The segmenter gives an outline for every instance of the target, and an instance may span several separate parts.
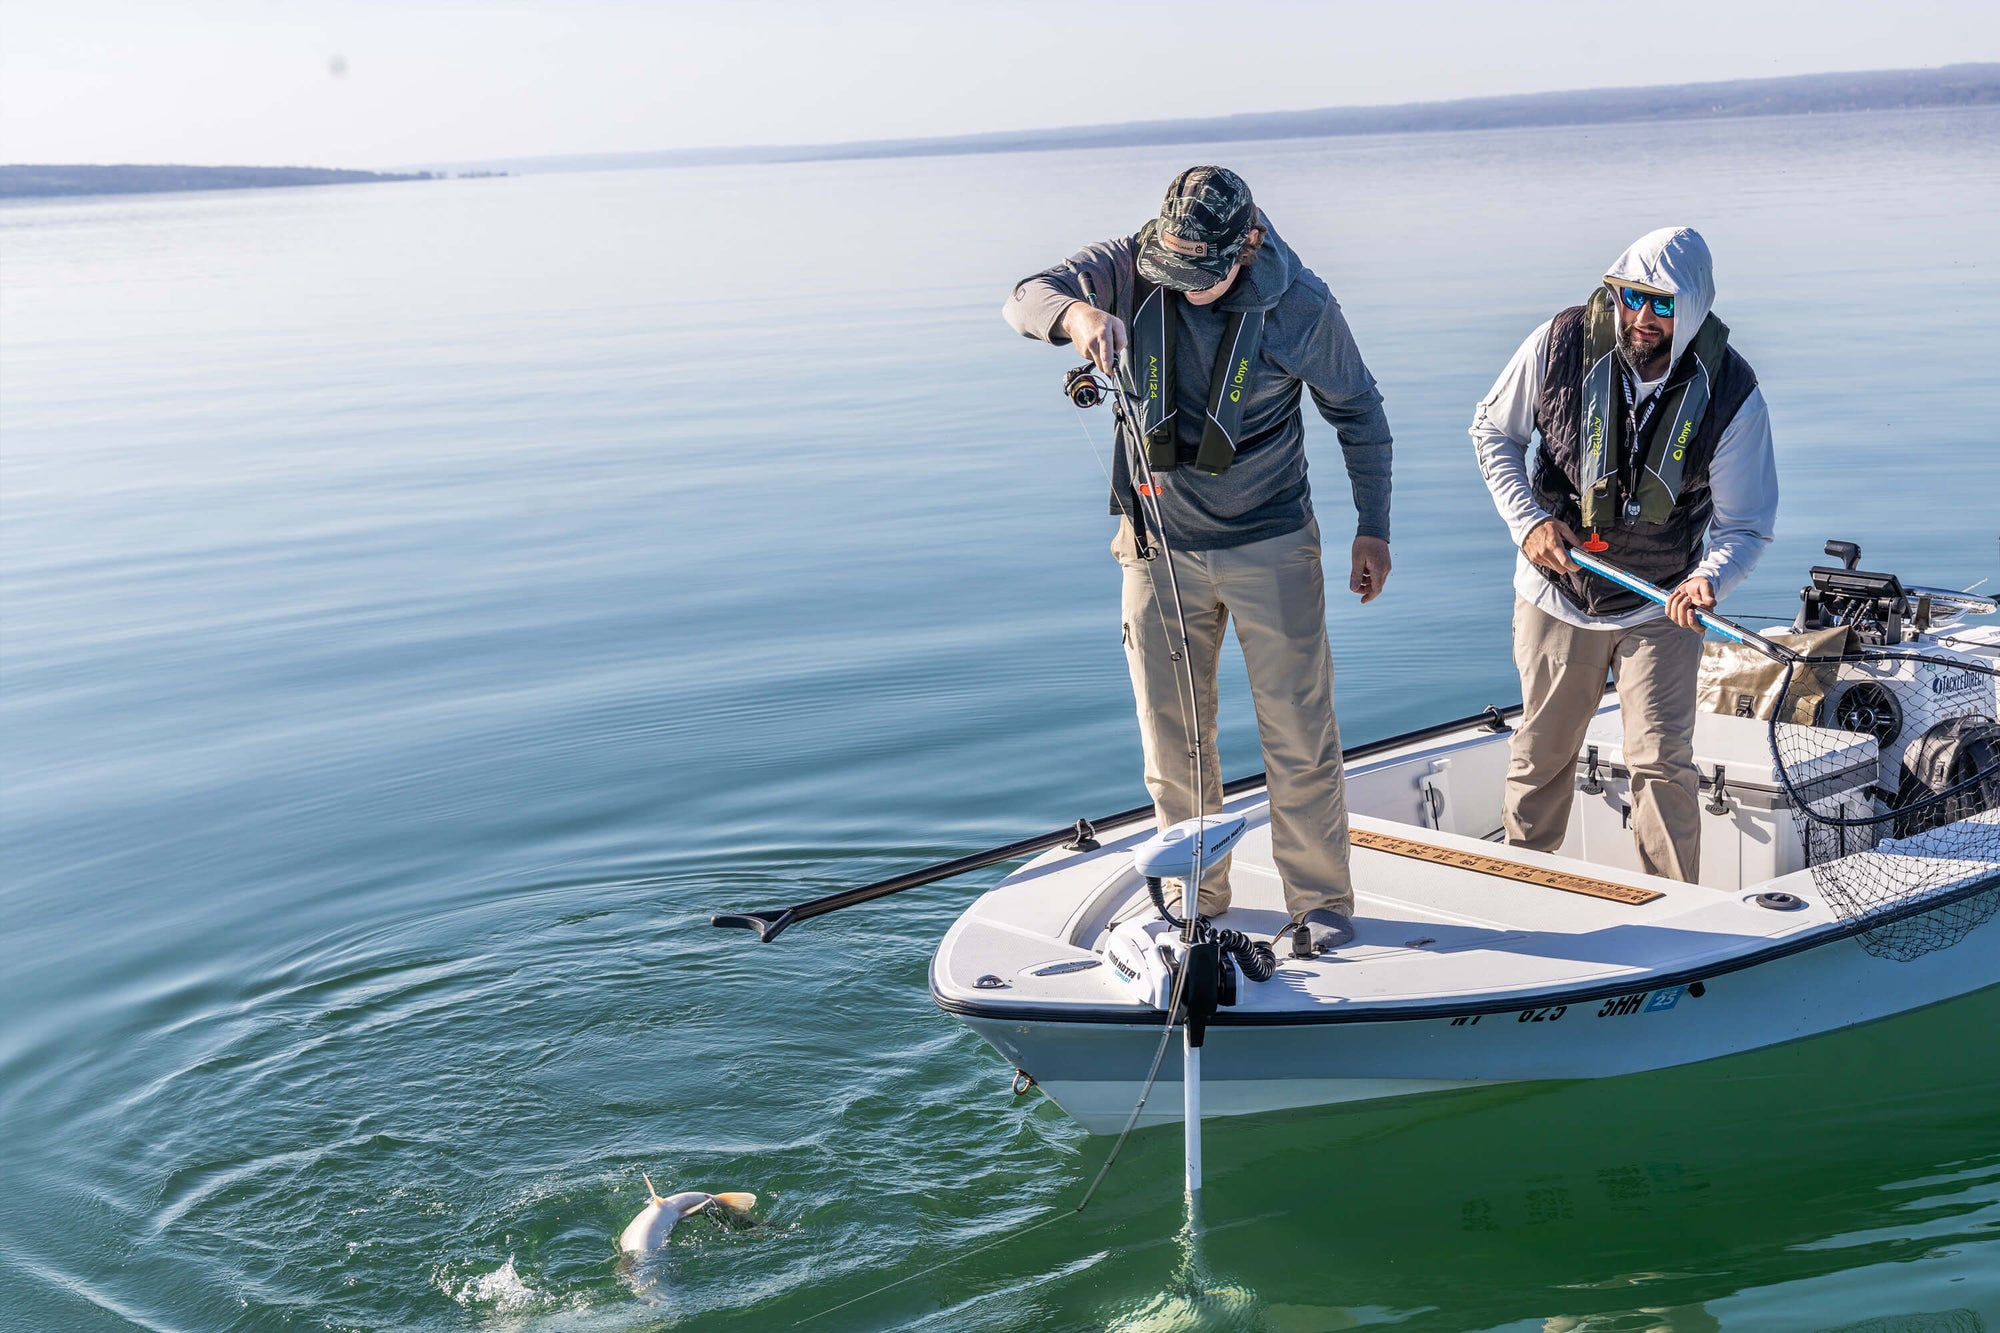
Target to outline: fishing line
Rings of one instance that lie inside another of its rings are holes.
[[[1206,816],[1206,788],[1201,762],[1203,752],[1191,649],[1186,632],[1184,610],[1158,500],[1158,485],[1145,453],[1130,401],[1116,373],[1107,377],[1117,413],[1114,420],[1129,427],[1123,441],[1114,425],[1113,440],[1116,447],[1130,447],[1143,477],[1138,489],[1144,513],[1160,536],[1159,551],[1166,565],[1180,639],[1181,677],[1188,690],[1180,701],[1186,733],[1192,739],[1191,780],[1197,819]],[[1178,972],[1161,1037],[1139,1097],[1116,1141],[1074,1212],[1081,1212],[1095,1195],[1137,1124],[1155,1085],[1180,1007],[1187,971],[1185,967]],[[1079,417],[1079,423],[1111,486],[1111,473],[1089,423]],[[1169,630],[1158,579],[1149,572],[1148,581],[1163,631]],[[1198,903],[1202,857],[1193,861],[1191,897]],[[1191,922],[1199,911],[1188,912]]]
[[[1135,1128],[1153,1088],[1176,1024],[1173,1015],[1179,1009],[1187,971],[1183,968],[1177,978],[1166,1021],[1138,1101],[1107,1157],[1081,1199],[1074,1207],[1051,1213],[974,1249],[954,1255],[794,1322],[796,1327],[869,1299],[916,1279],[928,1276],[960,1262],[990,1251],[1055,1223],[1078,1215],[1088,1206]]]
[[[1157,485],[1130,409],[1130,400],[1114,375],[1109,377],[1121,421],[1130,425],[1130,440],[1120,440],[1116,426],[1113,432],[1114,445],[1130,446],[1139,466],[1142,515],[1159,535],[1159,557],[1164,560],[1177,624],[1169,626],[1159,580],[1148,571],[1148,581],[1163,632],[1179,631],[1180,680],[1187,692],[1176,691],[1187,735],[1191,738],[1192,787],[1197,819],[1205,817],[1206,805],[1199,712],[1191,651],[1180,593],[1158,501]],[[1093,1199],[1137,1127],[1153,1091],[1175,1029],[1190,968],[1179,968],[1158,1043],[1137,1101],[1101,1166],[1075,1207],[1050,1214],[976,1248],[951,1256],[795,1322],[795,1328],[999,1247],[1084,1211]],[[1115,486],[1111,471],[1088,423],[1079,418],[1079,424],[1110,485]],[[1197,908],[1202,860],[1198,855],[1193,862],[1189,895]],[[1191,925],[1199,913],[1189,912]]]
[[[1187,633],[1183,603],[1159,501],[1159,483],[1149,464],[1140,430],[1143,421],[1116,371],[1104,377],[1113,401],[1116,422],[1127,428],[1121,433],[1114,424],[1114,447],[1128,448],[1140,474],[1134,488],[1140,500],[1141,517],[1158,535],[1158,560],[1165,565],[1174,612],[1174,625],[1169,625],[1159,579],[1149,568],[1147,578],[1163,632],[1170,636],[1178,630],[1180,671],[1177,675],[1176,694],[1185,683],[1186,694],[1178,698],[1185,734],[1190,739],[1190,785],[1197,821],[1206,816],[1206,785],[1202,762],[1204,753],[1197,687],[1193,673],[1192,651]],[[1190,920],[1197,916],[1203,858],[1197,857],[1193,864]],[[1110,474],[1092,431],[1079,420],[1108,479]],[[1135,527],[1135,540],[1142,542],[1147,538]]]

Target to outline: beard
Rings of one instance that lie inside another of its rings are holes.
[[[1654,379],[1667,368],[1671,347],[1671,336],[1663,336],[1649,342],[1639,342],[1634,339],[1635,327],[1629,327],[1620,331],[1619,344],[1622,352],[1629,365],[1644,379]]]

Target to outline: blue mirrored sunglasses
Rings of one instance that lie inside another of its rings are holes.
[[[1619,292],[1624,305],[1630,310],[1638,313],[1650,301],[1654,313],[1661,318],[1670,319],[1674,317],[1675,299],[1672,295],[1662,295],[1645,292],[1629,287],[1620,287]]]

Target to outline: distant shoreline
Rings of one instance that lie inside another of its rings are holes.
[[[487,159],[387,172],[299,167],[156,165],[0,165],[0,199],[311,186],[708,165],[747,165],[1397,134],[1642,123],[1904,110],[1940,110],[2000,106],[2000,63],[1968,63],[1929,69],[1834,73],[1692,84],[1540,93],[1373,107],[1346,107],[949,136],[797,145],[764,145]]]
[[[1374,107],[1351,107],[950,136],[812,145],[772,145],[507,158],[447,165],[446,169],[503,169],[511,173],[614,170],[680,166],[757,164],[1350,136],[1418,132],[1525,128],[1892,110],[1942,109],[2000,106],[2000,63],[1977,63],[1928,69],[1835,73],[1664,86],[1541,93]]]
[[[124,164],[120,165],[0,165],[0,198],[42,198],[188,191],[225,190],[435,180],[449,174],[486,176],[506,173],[490,171],[451,173],[428,171],[402,173],[298,167],[258,167]]]

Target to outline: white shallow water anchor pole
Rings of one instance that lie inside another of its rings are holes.
[[[1184,1148],[1186,1190],[1191,1199],[1198,1196],[1202,1184],[1200,1047],[1193,1044],[1191,1026],[1183,1026]]]
[[[1205,1014],[1198,1018],[1193,1010],[1198,998],[1188,984],[1192,977],[1184,975],[1182,989],[1186,1006],[1183,1025],[1183,1103],[1185,1188],[1190,1202],[1198,1197],[1202,1182],[1201,1141],[1201,1049],[1196,1027],[1206,1019]],[[1199,936],[1198,894],[1209,831],[1207,823],[1198,816],[1195,824],[1190,872],[1184,879],[1182,907],[1183,919],[1183,973],[1190,971],[1201,954],[1195,947]],[[1199,757],[1199,740],[1195,752]]]
[[[1222,856],[1242,834],[1247,824],[1241,816],[1216,815],[1187,819],[1151,837],[1133,851],[1133,867],[1144,878],[1162,913],[1172,920],[1160,898],[1161,880],[1176,876],[1182,879],[1179,970],[1172,989],[1170,1024],[1178,1019],[1183,1029],[1182,1068],[1185,1183],[1190,1200],[1201,1190],[1201,1048],[1216,1008],[1225,965],[1221,940],[1204,930],[1197,909],[1201,869],[1208,858]]]

